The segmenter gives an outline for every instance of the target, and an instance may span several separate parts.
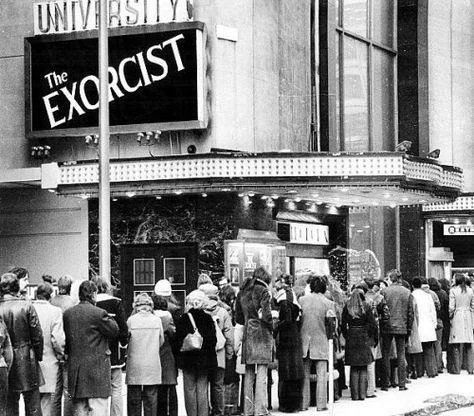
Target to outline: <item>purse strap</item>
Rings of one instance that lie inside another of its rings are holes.
[[[197,328],[193,317],[191,313],[187,313],[188,316],[193,328],[194,332],[198,331],[197,330]]]

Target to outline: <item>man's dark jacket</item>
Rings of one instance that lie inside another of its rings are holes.
[[[125,313],[121,299],[107,294],[98,294],[97,299],[96,306],[106,311],[110,317],[114,318],[118,326],[119,330],[118,336],[109,340],[109,346],[111,353],[111,367],[116,368],[123,367],[125,360],[125,356],[122,352],[122,347],[126,347],[128,340],[128,329],[126,321]]]
[[[390,312],[390,316],[389,320],[381,323],[381,332],[384,334],[409,335],[411,332],[414,316],[412,293],[400,283],[397,282],[393,283],[382,292]]]
[[[30,391],[39,387],[44,381],[39,366],[38,361],[42,361],[43,349],[43,335],[39,320],[36,311],[31,302],[23,298],[9,295],[5,295],[0,301],[0,317],[4,322],[6,326],[10,337],[13,350],[13,363],[9,375],[9,389],[18,392]]]
[[[107,312],[87,302],[84,301],[65,311],[63,318],[66,338],[66,347],[68,375],[68,390],[72,398],[105,398],[110,396],[111,390],[110,382],[111,372],[109,339],[117,337],[119,331],[118,326],[114,319],[108,316]]]

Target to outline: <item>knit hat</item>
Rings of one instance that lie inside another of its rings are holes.
[[[171,286],[170,282],[166,279],[163,278],[157,282],[154,288],[154,291],[156,295],[165,296],[171,296],[172,292],[171,290]]]
[[[205,295],[203,291],[199,290],[195,290],[191,292],[190,292],[186,298],[186,311],[193,308],[196,309],[206,309],[208,305],[209,300],[207,296]]]

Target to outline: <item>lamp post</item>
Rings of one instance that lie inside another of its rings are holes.
[[[109,283],[111,279],[110,274],[111,265],[110,252],[110,179],[109,156],[109,114],[108,91],[108,0],[99,0],[99,269],[100,277]]]

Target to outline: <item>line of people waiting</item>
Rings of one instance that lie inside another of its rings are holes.
[[[279,410],[285,412],[305,410],[315,403],[317,410],[327,409],[328,370],[336,374],[335,397],[339,398],[346,387],[345,366],[350,366],[349,386],[352,400],[375,397],[376,389],[386,390],[393,386],[405,391],[411,379],[437,376],[444,368],[442,351],[447,350],[447,372],[457,374],[463,369],[474,374],[473,341],[474,296],[469,280],[462,274],[455,274],[452,288],[448,281],[415,277],[408,283],[397,270],[389,271],[386,280],[363,280],[345,294],[327,277],[310,274],[303,285],[288,274],[273,278],[260,266],[252,276],[244,281],[238,293],[229,284],[219,289],[206,275],[200,276],[197,289],[189,293],[183,311],[172,295],[170,283],[164,279],[159,280],[152,296],[142,292],[135,297],[132,315],[127,319],[120,299],[111,295],[110,285],[99,278],[82,282],[79,288],[79,304],[70,295],[72,279],[67,275],[58,280],[58,293],[54,295],[52,285],[46,281],[37,287],[36,298],[30,301],[23,292],[28,282],[28,271],[18,268],[1,276],[0,287],[0,416],[19,414],[19,397],[23,395],[26,415],[122,415],[122,374],[126,364],[127,412],[128,416],[178,416],[177,390],[178,368],[182,369],[185,409],[188,416],[222,416],[226,414],[267,415],[271,406],[272,369],[277,369]],[[334,369],[328,369],[328,318],[331,314],[339,318],[335,336]]]

